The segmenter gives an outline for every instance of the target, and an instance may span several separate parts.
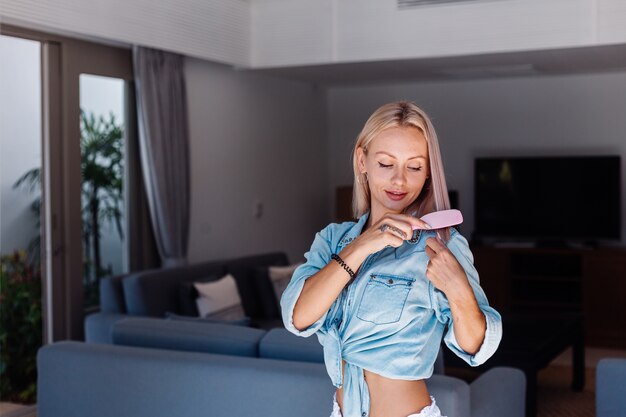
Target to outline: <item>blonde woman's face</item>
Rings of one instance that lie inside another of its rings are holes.
[[[429,173],[427,141],[421,130],[413,127],[394,127],[383,130],[369,144],[367,156],[360,147],[357,151],[360,173],[367,172],[368,182],[371,195],[371,209],[376,217],[388,212],[399,213],[418,197],[422,190]]]

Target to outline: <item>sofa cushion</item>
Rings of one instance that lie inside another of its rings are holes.
[[[275,328],[268,331],[262,338],[259,343],[259,357],[266,358],[309,362],[324,363],[323,348],[316,337],[303,338],[295,335],[283,328]]]
[[[214,323],[159,319],[155,318],[127,318],[114,323],[112,334],[113,344],[131,346],[149,347],[163,349],[212,353],[239,356],[258,357],[258,343],[266,332],[262,330],[248,327]]]

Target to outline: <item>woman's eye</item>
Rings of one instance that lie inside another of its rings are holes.
[[[383,168],[387,168],[392,166],[390,165],[386,165],[379,162],[379,166]]]
[[[410,169],[416,171],[420,171],[421,169],[421,167],[410,167]]]

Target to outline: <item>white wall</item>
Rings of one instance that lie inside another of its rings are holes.
[[[474,228],[473,195],[473,158],[480,156],[517,155],[562,155],[621,154],[622,240],[626,242],[626,119],[626,72],[596,74],[420,83],[403,83],[356,87],[333,88],[328,91],[329,155],[330,187],[353,184],[349,158],[356,136],[371,113],[381,104],[400,99],[413,100],[432,117],[439,136],[449,188],[459,190],[460,208],[464,214],[463,234],[469,237]]]
[[[245,65],[249,62],[250,8],[248,0],[87,0],[1,0],[0,5],[0,22],[71,36],[98,39],[129,45],[135,44],[237,65]]]
[[[282,80],[233,70],[225,66],[194,59],[187,59],[185,70],[189,108],[191,153],[191,224],[188,259],[191,263],[196,262],[277,251],[285,251],[293,263],[301,260],[313,241],[314,234],[330,222],[328,182],[327,145],[324,115],[325,96],[323,91],[309,84]],[[253,204],[258,199],[264,204],[263,215],[259,220],[253,216]]]
[[[622,44],[626,42],[626,3],[622,0],[488,0],[435,4],[399,9],[396,0],[256,0],[252,3],[251,55],[251,67],[279,67],[283,66],[424,58],[577,47],[599,45]]]
[[[621,0],[480,0],[399,9],[395,0],[110,0],[1,0],[0,5],[0,21],[65,34],[158,48],[208,60],[246,67],[270,67],[465,55],[620,44],[626,43],[626,2]]]
[[[38,42],[0,36],[0,254],[7,254],[17,249],[26,250],[31,239],[37,236],[36,217],[30,209],[31,202],[38,196],[38,191],[30,193],[27,188],[12,189],[13,184],[26,172],[41,165],[41,144],[40,47]]]

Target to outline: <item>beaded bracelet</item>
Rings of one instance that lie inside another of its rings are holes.
[[[351,278],[355,278],[355,274],[351,268],[336,254],[332,254],[331,257],[332,259],[336,261],[347,271]]]

